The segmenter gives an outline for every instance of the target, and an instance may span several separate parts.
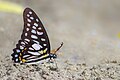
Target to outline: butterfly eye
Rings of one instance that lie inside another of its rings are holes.
[[[50,53],[49,56],[50,54],[50,58],[57,58],[57,55],[55,54]]]

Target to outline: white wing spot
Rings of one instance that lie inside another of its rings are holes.
[[[38,27],[38,24],[36,23],[33,24],[37,27]]]
[[[29,18],[32,20],[35,18],[31,17]]]
[[[18,59],[15,60],[18,61]]]
[[[30,31],[34,34],[36,34],[36,31],[34,30]]]
[[[15,53],[15,57],[18,57],[17,53],[16,55]]]
[[[37,22],[40,22],[38,21],[40,20],[36,19]]]
[[[25,36],[27,36],[27,33],[25,33]]]
[[[41,54],[37,52],[33,52],[29,51],[27,52],[34,55],[39,55]]]
[[[45,41],[45,39],[43,38],[41,38],[41,41]]]
[[[24,41],[23,43],[22,41],[21,44],[25,45]]]
[[[24,47],[22,46],[20,46],[20,49],[24,49]]]
[[[26,20],[29,22],[31,22],[31,20],[29,19]]]
[[[32,14],[31,10],[29,13],[30,14]]]
[[[29,28],[26,28],[27,31],[29,31]]]
[[[43,35],[43,32],[39,32],[37,31],[38,36],[39,35]]]
[[[38,39],[38,37],[34,35],[32,35],[30,36],[34,39]]]
[[[43,44],[45,46],[48,44]]]
[[[21,50],[17,49],[16,52],[19,53],[20,51]]]
[[[28,39],[26,39],[24,40],[30,42],[30,40]]]
[[[36,29],[36,27],[34,26],[31,28]]]
[[[32,47],[36,50],[40,50],[41,46],[38,44],[33,44]]]
[[[41,30],[41,27],[39,27],[38,30]]]
[[[35,40],[32,41],[37,42],[35,43],[39,44],[39,42]]]
[[[34,49],[30,47],[29,49],[31,50],[35,50]]]
[[[27,43],[29,42],[25,41],[26,44],[29,44]]]
[[[27,26],[30,26],[29,22],[28,24],[27,22]]]
[[[29,13],[28,15],[27,13],[27,17],[30,17]]]
[[[31,55],[24,55],[23,58],[30,56]]]

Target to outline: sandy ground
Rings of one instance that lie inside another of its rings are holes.
[[[25,0],[27,1],[22,0],[18,1],[19,0],[10,0],[15,3],[16,3],[25,7],[31,7],[38,15],[42,21],[46,29],[50,39],[51,45],[53,49],[58,47],[59,46],[61,42],[65,42],[63,47],[58,53],[58,58],[56,59],[56,63],[51,64],[51,63],[40,64],[30,65],[26,65],[14,64],[11,59],[12,50],[15,46],[21,35],[23,27],[23,23],[22,14],[20,15],[11,13],[1,12],[0,13],[0,80],[55,80],[119,80],[120,78],[120,64],[119,60],[120,56],[120,39],[117,35],[120,31],[120,26],[119,28],[120,22],[120,9],[119,11],[120,5],[120,1],[116,0],[96,0],[61,0]]]

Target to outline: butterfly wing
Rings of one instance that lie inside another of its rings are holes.
[[[43,26],[42,22],[40,20],[33,10],[29,9],[31,8],[26,8],[24,11],[23,15],[24,21],[24,26],[23,33],[21,37],[23,39],[28,39],[37,43],[41,45],[42,47],[43,45],[43,49],[45,49],[47,45],[48,51],[49,54],[50,50],[50,44],[48,36],[44,27]]]
[[[47,33],[46,34],[45,28],[44,28],[42,23],[34,11],[29,8],[26,8],[23,13],[24,23],[24,27],[23,32],[21,36],[21,40],[19,40],[18,44],[17,44],[15,49],[13,49],[14,53],[12,55],[14,62],[19,62],[17,63],[22,62],[22,63],[25,62],[32,62],[39,61],[43,59],[48,57],[50,55],[47,53],[50,53],[50,44]]]

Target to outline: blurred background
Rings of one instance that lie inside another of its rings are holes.
[[[33,9],[37,14],[41,20],[47,31],[51,44],[52,49],[54,49],[58,47],[61,43],[62,42],[64,42],[64,46],[62,48],[58,53],[58,58],[57,60],[62,63],[63,62],[67,61],[73,63],[79,63],[84,62],[88,64],[95,64],[105,60],[119,60],[120,54],[120,26],[119,28],[120,22],[120,1],[118,0],[0,0],[0,58],[2,59],[6,56],[10,56],[12,53],[12,49],[13,49],[20,38],[23,28],[23,10],[27,7],[29,7]]]

